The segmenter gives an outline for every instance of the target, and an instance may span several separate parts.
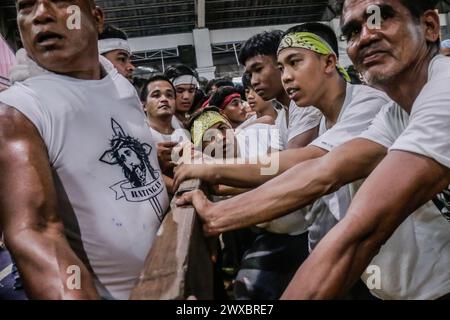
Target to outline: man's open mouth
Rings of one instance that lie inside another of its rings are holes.
[[[46,32],[39,32],[35,38],[35,42],[39,45],[44,46],[49,46],[55,44],[55,43],[63,38],[63,36],[53,32],[48,31]]]

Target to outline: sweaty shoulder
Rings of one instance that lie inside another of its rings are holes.
[[[36,129],[30,121],[19,111],[15,108],[4,103],[0,102],[0,146],[4,146],[4,144],[21,136],[28,136],[31,134],[37,134]]]
[[[29,87],[17,81],[13,86],[1,92],[0,93],[0,104],[3,104],[2,111],[7,105],[9,109],[15,109],[17,113],[23,118],[26,118],[33,123],[42,137],[44,137],[46,133],[45,134],[46,113],[43,109],[37,98],[37,94]]]

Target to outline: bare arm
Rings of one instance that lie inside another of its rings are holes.
[[[273,153],[266,159],[271,159],[269,164],[260,162],[252,164],[204,164],[200,165],[190,164],[183,164],[176,168],[174,178],[176,187],[185,180],[190,179],[197,178],[213,184],[222,184],[239,188],[253,188],[258,186],[283,173],[298,164],[307,160],[318,158],[326,154],[327,150],[313,146],[308,146],[303,148],[291,149],[280,152]]]
[[[71,249],[64,235],[63,226],[57,212],[57,202],[46,148],[36,128],[19,111],[0,104],[0,171],[2,175],[0,182],[0,225],[5,237],[5,242],[20,270],[26,292],[29,298],[36,299],[91,299],[98,298],[90,273]],[[79,266],[81,273],[81,289],[69,289],[68,284],[72,284],[73,273],[67,273],[67,268],[72,265]]]
[[[188,203],[192,203],[203,220],[205,232],[212,235],[257,224],[263,222],[272,220],[307,205],[322,196],[338,189],[345,184],[368,176],[385,155],[387,151],[383,146],[365,139],[356,139],[347,143],[318,159],[309,160],[298,165],[256,189],[233,198],[216,203],[210,203],[200,191],[185,194],[177,203],[180,205]]]
[[[308,259],[301,267],[283,295],[284,299],[328,299],[340,297],[356,282],[372,259],[400,224],[415,210],[448,186],[450,182],[450,170],[431,159],[407,152],[392,151],[382,162],[364,183],[356,195],[346,216],[319,244]]]

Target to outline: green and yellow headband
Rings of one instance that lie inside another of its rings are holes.
[[[213,126],[218,123],[225,123],[230,125],[228,121],[223,115],[216,111],[212,110],[207,110],[198,115],[193,122],[191,128],[191,135],[194,146],[202,146],[203,137],[207,130]]]
[[[319,36],[313,33],[307,32],[297,32],[293,33],[290,33],[283,37],[279,46],[278,50],[278,54],[283,50],[287,48],[301,48],[309,50],[323,55],[334,54],[337,58],[337,55],[328,43]],[[347,82],[351,82],[350,76],[344,68],[337,63],[336,67],[338,71],[343,77]]]

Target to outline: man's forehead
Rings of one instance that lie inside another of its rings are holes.
[[[264,65],[269,61],[273,62],[277,60],[276,57],[277,56],[261,55],[256,55],[246,61],[246,69],[251,70],[260,65]]]
[[[121,49],[117,49],[117,54],[119,55],[123,55],[127,57],[130,57],[131,56],[129,52],[125,50]]]
[[[148,87],[150,91],[160,90],[164,89],[168,90],[173,91],[172,85],[168,82],[164,80],[158,80],[150,83],[149,83]]]
[[[195,89],[196,87],[195,85],[191,84],[180,84],[176,86],[176,89],[180,89],[185,90]]]
[[[291,47],[293,48],[287,48],[281,51],[278,56],[278,63],[282,63],[284,61],[288,61],[293,58],[296,57],[303,56],[307,53],[312,51],[302,48],[297,48]]]

